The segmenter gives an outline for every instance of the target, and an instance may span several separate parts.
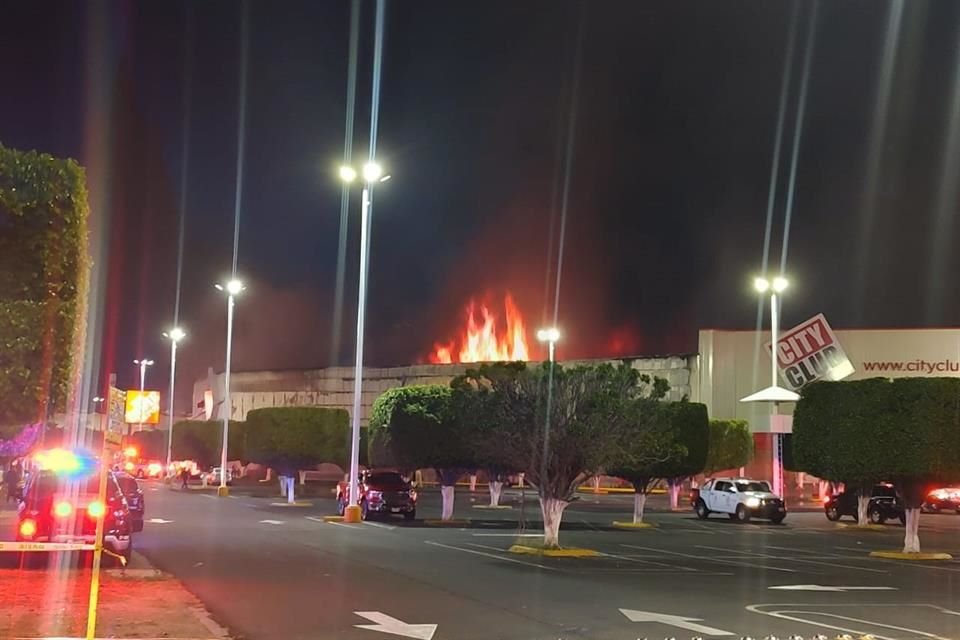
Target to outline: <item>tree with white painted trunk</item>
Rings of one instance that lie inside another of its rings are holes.
[[[526,481],[537,488],[543,519],[545,548],[559,547],[559,531],[564,510],[574,500],[577,487],[600,470],[616,462],[631,430],[635,400],[657,393],[665,394],[666,382],[659,379],[652,381],[625,363],[618,367],[608,364],[566,368],[548,363],[528,369],[521,363],[485,366],[466,375],[487,401],[483,429],[500,450],[507,467],[523,471]]]
[[[933,484],[954,482],[960,477],[960,378],[904,378],[891,380],[878,378],[852,382],[818,382],[805,387],[795,412],[793,446],[798,468],[822,478],[844,482],[848,489],[859,487],[862,495],[878,480],[892,481],[905,507],[904,553],[920,552],[918,530],[920,509],[926,488]],[[858,499],[859,514],[870,500]]]
[[[610,469],[609,474],[629,481],[635,488],[633,523],[642,522],[647,496],[661,478],[667,480],[668,487],[680,485],[681,479],[692,476],[702,471],[706,460],[709,427],[706,406],[700,403],[680,402],[651,402],[648,397],[635,400],[633,430],[625,439],[625,445],[620,454],[620,461]],[[671,505],[675,506],[671,495]]]
[[[493,394],[489,379],[502,380],[514,378],[526,367],[521,363],[497,363],[484,365],[485,376],[481,376],[478,371],[470,370],[450,382],[453,410],[463,435],[467,440],[466,446],[474,462],[474,469],[481,469],[488,479],[489,507],[499,508],[504,484],[508,477],[520,470],[511,467],[512,455],[506,451],[498,439],[497,408],[496,404],[498,397]]]
[[[413,385],[388,390],[375,401],[370,424],[370,457],[373,464],[379,466],[396,466],[404,470],[413,470],[421,468],[434,468],[441,486],[442,520],[453,519],[456,481],[469,469],[475,467],[462,422],[458,420],[453,405],[451,388],[443,385]]]
[[[248,413],[246,423],[246,434],[248,454],[252,460],[276,470],[280,480],[281,493],[291,503],[295,502],[296,477],[300,469],[311,468],[322,462],[328,462],[344,466],[348,460],[347,436],[349,432],[349,416],[345,410],[315,407],[274,407],[253,410]]]

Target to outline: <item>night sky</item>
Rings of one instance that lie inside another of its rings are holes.
[[[620,2],[391,0],[387,2],[377,158],[394,177],[376,191],[368,305],[367,364],[390,365],[425,361],[434,343],[455,336],[470,297],[497,301],[511,291],[533,331],[550,313],[558,211],[568,141],[571,147],[568,215],[560,298],[561,358],[694,352],[699,327],[753,328],[758,310],[749,284],[760,268],[777,115],[791,23],[797,35],[789,87],[771,255],[778,265],[798,97],[813,2]],[[156,359],[147,386],[165,388],[168,347],[159,333],[172,324],[180,189],[187,187],[181,321],[191,335],[180,350],[183,393],[210,366],[222,370],[226,304],[212,286],[230,271],[236,169],[241,4],[237,2],[42,2],[8,3],[0,20],[0,143],[75,158],[90,167],[94,228],[109,223],[101,333],[102,372],[117,371],[122,386],[136,386],[135,357]],[[835,328],[956,326],[960,307],[953,278],[960,262],[952,249],[957,205],[959,109],[960,3],[906,2],[894,38],[886,38],[893,2],[821,2],[815,24],[787,263],[792,285],[783,307],[786,326],[823,311]],[[346,1],[249,2],[249,61],[239,269],[249,288],[238,302],[234,357],[236,370],[329,366],[341,189],[335,173],[343,151],[350,4]],[[355,155],[365,158],[369,125],[374,2],[362,2]],[[353,194],[341,364],[351,362],[357,286],[359,197]],[[884,53],[893,61],[888,100],[879,100]],[[181,184],[185,102],[188,106],[187,182]]]

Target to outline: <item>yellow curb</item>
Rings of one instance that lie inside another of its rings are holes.
[[[336,515],[326,515],[321,517],[324,522],[344,522],[344,516]]]
[[[298,502],[293,503],[285,502],[284,503],[278,502],[271,503],[271,506],[278,507],[309,507],[314,505],[310,502]]]
[[[837,523],[835,528],[839,529],[855,531],[887,531],[891,529],[883,525],[873,524],[862,525]]]
[[[473,505],[473,509],[496,510],[513,509],[513,507],[509,505],[495,505],[497,506],[489,505]]]
[[[523,554],[550,557],[584,558],[597,557],[601,555],[597,550],[578,548],[556,549],[549,549],[520,545],[512,545],[507,551],[515,554]]]
[[[928,553],[919,552],[913,553],[891,550],[870,551],[869,557],[903,560],[926,561],[935,561],[952,560],[953,556],[947,553],[938,552]]]
[[[469,520],[459,519],[444,520],[438,519],[426,519],[422,521],[429,526],[441,526],[460,527],[468,525],[470,522]]]
[[[615,521],[611,524],[616,528],[623,529],[644,529],[655,528],[658,526],[652,523],[646,522],[638,522],[640,523]]]

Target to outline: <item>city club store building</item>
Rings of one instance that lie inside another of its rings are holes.
[[[960,329],[907,329],[831,330],[824,317],[820,315],[782,333],[778,342],[779,386],[798,391],[809,381],[821,379],[856,380],[878,377],[960,377]],[[706,404],[712,417],[745,419],[755,434],[756,456],[746,473],[767,479],[772,475],[773,453],[772,431],[790,431],[790,418],[781,421],[781,427],[771,429],[771,406],[767,403],[741,401],[746,397],[770,386],[772,376],[770,354],[770,332],[709,330],[700,330],[699,335],[699,355],[692,397]],[[792,417],[795,403],[780,403],[778,412]],[[795,478],[787,478],[788,486],[794,484]]]

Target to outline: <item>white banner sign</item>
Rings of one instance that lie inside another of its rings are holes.
[[[777,338],[777,358],[781,377],[787,388],[797,391],[805,385],[816,380],[840,380],[854,374],[854,367],[841,346],[823,314],[818,315],[787,331]],[[772,344],[767,343],[766,347],[769,353]]]

